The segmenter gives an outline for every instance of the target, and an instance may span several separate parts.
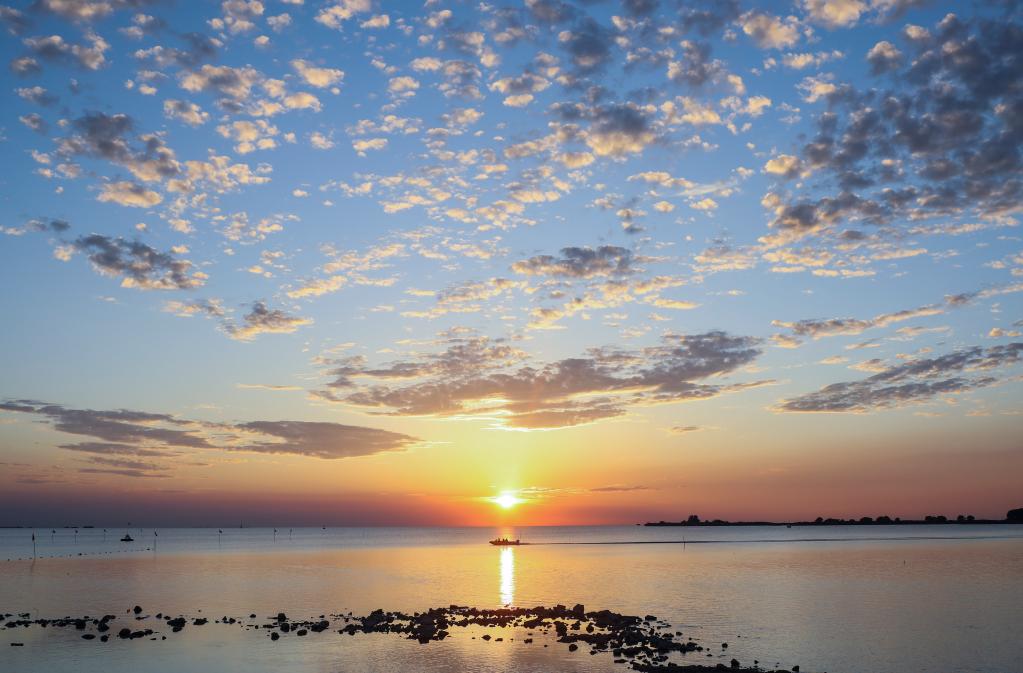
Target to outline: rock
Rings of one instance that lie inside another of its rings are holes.
[[[142,610],[141,606],[137,605],[131,610],[135,613],[133,614],[139,615],[142,611]]]
[[[125,639],[130,638],[132,633],[130,629],[126,628],[122,628],[118,633],[118,638]]]
[[[287,618],[286,614],[282,612],[279,612],[276,618],[276,621],[280,622],[284,622],[288,619]]]
[[[296,631],[296,635],[299,636],[304,636],[308,634],[308,631],[305,629],[300,629]]]
[[[81,638],[87,640],[91,640],[96,638],[95,634],[88,633],[81,635]]]
[[[738,668],[740,667],[740,663],[737,659],[733,658],[730,663],[732,668]]]
[[[578,649],[578,645],[574,643],[570,643],[568,647],[569,652],[573,652]]]
[[[270,638],[272,641],[276,641],[280,638],[280,634],[276,631],[271,633]]]

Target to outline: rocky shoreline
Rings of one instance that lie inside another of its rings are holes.
[[[755,659],[750,667],[733,658],[729,663],[706,664],[684,663],[674,660],[685,655],[713,657],[727,653],[728,643],[721,643],[716,654],[652,615],[639,616],[625,615],[608,610],[586,611],[584,605],[523,608],[504,608],[490,609],[451,605],[413,613],[377,609],[367,615],[334,614],[302,619],[291,618],[284,612],[261,618],[254,613],[242,618],[225,616],[214,618],[157,613],[149,615],[140,605],[129,609],[122,620],[114,615],[50,618],[34,618],[29,614],[0,614],[0,630],[43,628],[76,629],[83,640],[104,643],[114,638],[124,640],[162,640],[185,629],[210,625],[231,625],[262,634],[271,641],[330,633],[343,636],[376,633],[396,634],[423,644],[445,640],[456,629],[516,629],[527,633],[518,639],[521,644],[548,647],[541,639],[565,645],[571,653],[587,647],[590,655],[611,655],[614,662],[642,672],[702,673],[725,670],[737,673],[789,673],[786,669],[765,669]],[[505,636],[486,632],[477,637],[481,642],[505,643]],[[799,666],[792,666],[791,673],[799,673]],[[24,646],[11,641],[10,646]],[[508,636],[507,643],[516,639]]]

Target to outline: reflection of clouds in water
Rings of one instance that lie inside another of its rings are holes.
[[[500,552],[500,600],[502,605],[511,605],[514,601],[514,591],[515,587],[514,578],[514,551],[512,547],[503,547]]]

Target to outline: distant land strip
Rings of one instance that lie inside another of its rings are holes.
[[[876,518],[864,517],[857,519],[824,518],[818,517],[812,521],[779,522],[761,521],[739,521],[735,522],[717,519],[711,520],[702,520],[696,515],[691,515],[685,520],[672,522],[663,520],[656,522],[647,522],[641,525],[652,527],[681,527],[772,526],[868,526],[913,525],[980,524],[984,525],[997,524],[1023,524],[1023,508],[1008,510],[1005,519],[978,519],[971,515],[959,515],[954,520],[943,515],[927,516],[921,520],[904,519],[883,515]]]

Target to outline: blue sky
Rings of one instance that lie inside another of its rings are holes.
[[[905,0],[802,0],[798,2],[373,3],[368,0],[199,3],[39,0],[1,9],[4,104],[0,251],[5,329],[0,332],[0,453],[7,487],[39,499],[69,486],[83,494],[112,489],[128,498],[153,482],[164,491],[252,495],[277,473],[352,497],[473,499],[503,488],[597,521],[616,506],[650,514],[684,501],[721,509],[728,489],[812,483],[802,494],[854,515],[861,481],[842,478],[850,465],[881,456],[910,473],[931,461],[944,466],[909,500],[896,482],[874,494],[878,503],[918,514],[956,482],[955,502],[999,512],[1018,491],[1021,458],[1020,355],[1023,351],[1023,252],[1018,225],[1023,127],[1019,10],[1014,3],[948,3]],[[603,469],[581,478],[565,470],[599,454]],[[693,490],[686,474],[721,485],[723,492]],[[963,466],[980,465],[976,479],[960,484]],[[549,470],[536,466],[550,450],[560,452]],[[795,499],[777,515],[798,514]]]

